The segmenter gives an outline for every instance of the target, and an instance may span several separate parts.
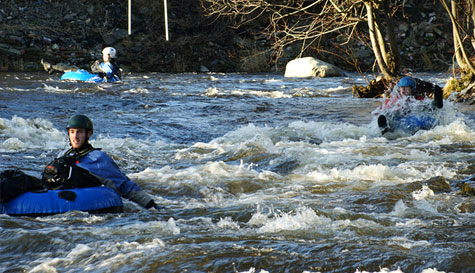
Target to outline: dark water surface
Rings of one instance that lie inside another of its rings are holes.
[[[122,83],[102,84],[63,82],[45,73],[0,73],[0,170],[19,168],[32,175],[39,176],[45,164],[68,146],[65,125],[71,114],[84,113],[92,118],[95,128],[92,144],[111,155],[127,175],[155,197],[165,210],[145,210],[126,200],[124,213],[99,215],[76,212],[37,218],[0,215],[0,271],[13,272],[394,272],[475,272],[475,229],[474,198],[460,195],[460,184],[475,181],[475,116],[473,106],[445,102],[440,126],[414,135],[397,135],[389,139],[382,137],[370,113],[380,104],[381,100],[352,98],[351,84],[366,84],[361,75],[323,79],[287,79],[275,74],[131,74]],[[442,85],[449,76],[437,74],[416,75]],[[445,184],[451,188],[435,191],[429,186]]]

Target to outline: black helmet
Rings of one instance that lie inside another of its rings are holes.
[[[69,120],[66,128],[68,129],[71,128],[83,128],[87,130],[93,130],[93,124],[92,122],[87,116],[83,115],[73,115]]]

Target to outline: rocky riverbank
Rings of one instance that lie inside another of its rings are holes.
[[[118,60],[126,71],[189,72],[195,71],[238,72],[258,72],[283,71],[287,62],[297,56],[297,47],[287,49],[284,57],[276,64],[270,62],[269,43],[265,36],[257,34],[251,30],[235,30],[229,27],[225,20],[213,21],[203,15],[199,1],[189,0],[170,2],[168,8],[170,41],[165,41],[163,1],[132,0],[132,35],[128,35],[127,26],[127,1],[107,0],[74,1],[46,0],[2,0],[0,7],[0,71],[39,71],[43,69],[39,60],[44,59],[51,63],[65,63],[87,69],[95,59],[100,58],[101,49],[106,46],[113,46],[119,51]],[[437,10],[432,2],[415,1],[408,1],[405,9],[401,13],[400,22],[396,23],[402,59],[402,67],[407,70],[418,71],[445,71],[451,65],[453,52],[448,17],[443,10]],[[352,47],[363,71],[369,71],[374,63],[374,58],[368,45],[353,43]],[[347,70],[354,69],[333,54],[314,56]]]

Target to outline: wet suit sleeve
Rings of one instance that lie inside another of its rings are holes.
[[[123,197],[135,202],[144,207],[149,208],[151,203],[154,204],[152,198],[146,193],[135,183],[122,173],[116,163],[105,153],[99,150],[95,150],[82,157],[76,165],[87,170],[95,176],[100,179],[103,184],[114,189]]]
[[[91,67],[91,71],[94,73],[99,74],[99,76],[103,78],[106,77],[107,81],[120,80],[121,72],[120,74],[120,69],[116,62],[109,62],[105,63],[103,62],[99,63],[97,60]]]
[[[437,107],[438,108],[442,108],[443,106],[443,92],[442,88],[437,85],[434,85],[433,90],[434,88],[434,98],[433,105]]]
[[[99,61],[96,60],[91,66],[91,71],[94,73],[100,72],[98,71]]]
[[[433,94],[434,102],[433,100],[433,105],[438,108],[442,108],[443,106],[443,91],[441,87],[436,84],[433,84],[429,82],[418,79],[415,78],[416,84],[416,94],[421,96],[425,96],[429,94]]]
[[[112,72],[110,74],[110,78],[114,77],[115,75],[120,81],[121,79],[121,72],[120,67],[118,63],[114,61],[111,61],[111,68]],[[108,78],[109,80],[109,76],[108,74]]]
[[[91,66],[91,73],[98,74],[102,79],[106,74],[101,67],[101,62],[98,60],[96,60]]]

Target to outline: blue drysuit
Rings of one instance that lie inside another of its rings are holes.
[[[96,61],[91,67],[91,72],[99,74],[100,77],[105,78],[106,81],[111,82],[119,81],[121,78],[120,74],[120,69],[118,64],[112,61],[110,62],[102,62]]]
[[[88,171],[95,176],[106,186],[114,189],[123,197],[135,202],[144,207],[147,207],[153,199],[146,193],[135,183],[122,173],[116,163],[103,151],[95,149],[76,159],[75,164],[80,167]],[[61,153],[65,156],[67,156],[66,152]]]

